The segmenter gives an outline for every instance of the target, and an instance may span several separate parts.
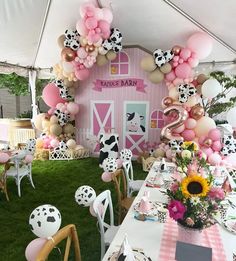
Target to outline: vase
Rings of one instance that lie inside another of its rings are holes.
[[[177,240],[180,241],[187,243],[198,245],[202,244],[201,243],[202,233],[202,229],[191,228],[187,227],[184,226],[179,223],[177,223],[178,225],[178,235]]]

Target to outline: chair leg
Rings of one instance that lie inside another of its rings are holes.
[[[35,186],[33,182],[32,175],[30,173],[28,176],[31,184],[34,189],[35,189]]]
[[[105,254],[105,241],[104,243],[101,239],[101,260],[102,260]]]
[[[18,191],[18,196],[21,197],[21,188],[20,190],[21,179],[19,179],[17,183]]]

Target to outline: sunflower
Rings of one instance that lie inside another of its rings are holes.
[[[193,148],[193,151],[197,151],[199,149],[197,143],[196,143],[192,141],[185,141],[184,143],[183,141],[182,148],[184,149],[188,149],[192,144]]]
[[[192,197],[197,197],[195,196],[202,197],[206,196],[209,190],[209,185],[206,179],[200,176],[196,175],[192,176],[189,176],[184,178],[181,183],[181,187],[183,195],[187,198]]]

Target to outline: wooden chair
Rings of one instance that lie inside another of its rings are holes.
[[[9,199],[7,191],[7,184],[6,179],[7,181],[7,176],[6,172],[9,167],[9,164],[7,163],[3,164],[0,164],[2,170],[0,170],[0,189],[2,190],[6,197],[7,201],[9,201]]]
[[[71,243],[73,240],[75,255],[75,261],[81,261],[80,247],[76,228],[74,224],[71,224],[66,226],[61,229],[50,239],[46,242],[40,251],[37,256],[36,261],[45,261],[48,257],[53,248],[57,246],[59,243],[67,238],[65,252],[63,260],[66,261],[68,260],[70,251]]]
[[[119,169],[112,174],[112,179],[114,183],[117,194],[118,200],[118,222],[120,225],[123,218],[129,209],[133,202],[134,198],[135,197],[127,197],[127,183],[125,175],[123,169]]]

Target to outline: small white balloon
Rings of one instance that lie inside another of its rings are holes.
[[[75,195],[75,201],[80,205],[87,207],[91,205],[95,199],[96,198],[96,194],[95,190],[91,187],[86,185],[82,186],[81,186],[76,190]]]
[[[227,117],[226,117],[229,124],[234,128],[236,127],[236,107],[235,107],[231,109],[230,109],[227,114]]]
[[[222,85],[215,79],[209,79],[205,81],[202,85],[201,92],[202,90],[202,95],[206,98],[211,99],[215,97],[220,93],[223,91]]]
[[[61,225],[61,215],[58,209],[52,205],[46,204],[47,205],[42,205],[34,209],[30,215],[29,220],[29,224],[33,233],[37,236],[43,238],[51,237],[52,236],[56,234],[56,233],[59,229]]]
[[[114,172],[118,169],[118,165],[116,159],[111,157],[107,157],[109,158],[104,159],[102,165],[104,171],[107,172]]]

